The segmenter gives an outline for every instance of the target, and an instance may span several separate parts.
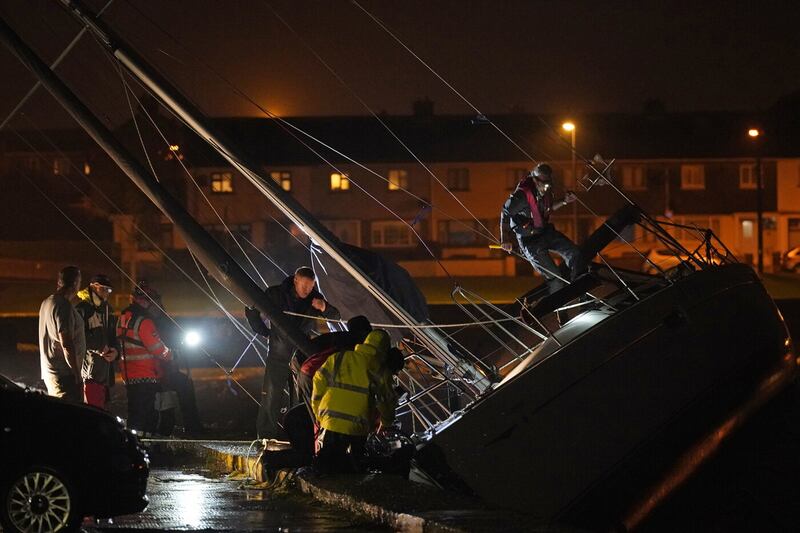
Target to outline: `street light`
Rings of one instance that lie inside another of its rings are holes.
[[[563,130],[570,133],[571,137],[571,148],[572,170],[573,182],[577,187],[577,172],[576,149],[576,126],[574,122],[570,121],[565,121],[562,125]],[[573,214],[574,236],[576,243],[578,238],[578,226],[577,203],[573,202],[572,210]]]
[[[760,276],[763,274],[763,177],[760,146],[758,142],[762,132],[757,128],[749,128],[747,133],[754,145],[756,157],[755,163],[756,181],[756,195],[757,235],[757,270]]]

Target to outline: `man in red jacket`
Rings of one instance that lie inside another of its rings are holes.
[[[131,294],[131,305],[121,313],[117,327],[117,334],[120,351],[120,365],[121,373],[126,385],[128,400],[128,428],[154,435],[158,426],[158,413],[155,407],[156,394],[161,391],[161,380],[163,376],[162,361],[168,361],[172,358],[169,348],[165,345],[151,316],[151,312],[161,297],[146,281],[139,281]]]

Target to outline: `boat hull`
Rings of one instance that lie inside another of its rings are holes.
[[[469,490],[493,506],[520,511],[543,523],[563,522],[584,527],[635,526],[662,500],[680,485],[758,406],[795,375],[796,367],[785,326],[773,302],[751,268],[737,264],[696,272],[600,322],[520,372],[441,427],[419,451],[417,465],[445,486]]]

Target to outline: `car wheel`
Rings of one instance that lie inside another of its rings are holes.
[[[2,508],[0,508],[0,519],[5,532],[49,531],[47,532],[68,531],[75,530],[81,517],[77,510],[74,492],[64,477],[56,472],[34,467],[5,485],[0,492],[2,496]]]

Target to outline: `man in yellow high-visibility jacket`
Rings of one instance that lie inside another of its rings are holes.
[[[326,362],[316,373],[313,380],[312,409],[318,423],[323,430],[322,447],[317,456],[316,468],[323,473],[360,470],[359,461],[363,454],[367,435],[376,429],[376,422],[379,417],[381,427],[388,427],[393,423],[398,399],[392,385],[392,370],[388,364],[387,355],[390,348],[390,337],[386,331],[374,330],[352,350],[340,352],[328,358]]]

